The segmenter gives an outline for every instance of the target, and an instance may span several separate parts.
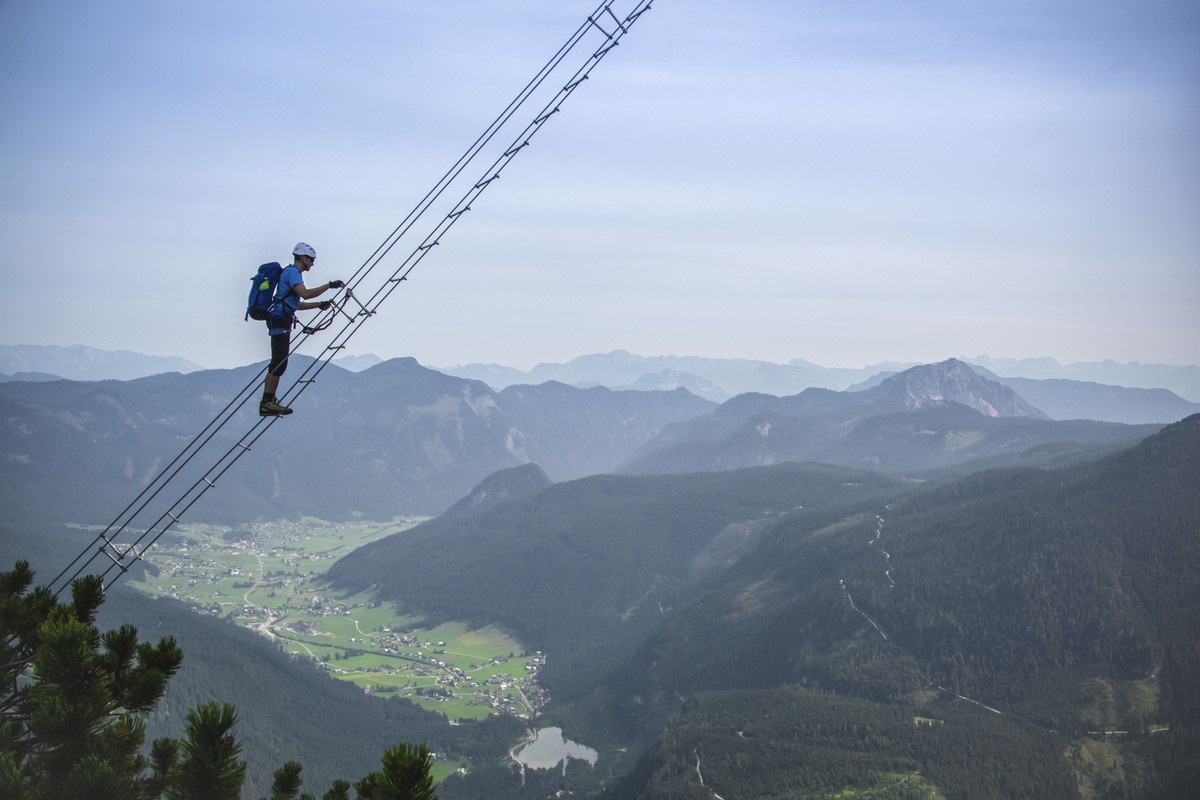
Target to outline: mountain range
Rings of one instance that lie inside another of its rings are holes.
[[[96,380],[127,380],[167,372],[187,373],[203,369],[200,365],[178,357],[146,355],[129,351],[109,351],[87,346],[0,345],[0,379],[37,380],[63,379],[89,381]]]
[[[620,351],[582,356],[565,363],[542,363],[527,371],[489,363],[435,368],[446,374],[482,381],[497,391],[516,384],[537,384],[553,381],[583,388],[602,386],[614,390],[669,391],[679,387],[718,404],[740,393],[794,394],[811,387],[844,390],[866,387],[919,363],[884,363],[853,369],[824,367],[797,358],[783,365],[759,360],[666,356],[646,357]],[[1178,366],[1107,361],[1062,365],[1050,358],[1001,359],[983,355],[960,358],[996,381],[1023,380],[1028,399],[1054,419],[1088,419],[1136,424],[1173,422],[1200,410],[1200,366]],[[0,345],[0,380],[81,380],[130,379],[169,371],[192,372],[203,368],[183,360],[77,346],[68,347]],[[335,365],[352,372],[361,372],[384,361],[371,353],[335,358]]]
[[[602,385],[612,388],[672,388],[677,384],[719,403],[742,392],[789,395],[811,387],[844,390],[882,373],[891,374],[921,365],[915,362],[874,364],[855,369],[823,367],[798,358],[783,365],[759,360],[668,356],[646,357],[620,350],[583,356],[564,363],[540,363],[528,371],[492,364],[473,364],[439,368],[442,372],[483,381],[494,387],[553,380],[574,385]],[[1132,388],[1166,389],[1194,403],[1200,403],[1200,366],[1178,366],[1107,361],[1062,365],[1053,359],[997,359],[985,355],[958,359],[988,370],[995,377],[1043,380],[1057,379]],[[1167,422],[1182,418],[1137,420]]]
[[[296,413],[278,422],[283,427],[254,444],[254,457],[238,464],[221,483],[221,504],[197,503],[192,519],[235,522],[308,513],[338,520],[361,514],[385,520],[396,514],[440,514],[493,471],[536,461],[557,481],[610,471],[669,423],[692,418],[714,406],[686,392],[613,392],[603,388],[578,389],[555,383],[494,391],[482,383],[447,376],[399,358],[356,374],[329,365],[295,405]],[[163,374],[124,382],[12,382],[0,384],[0,486],[9,502],[9,513],[19,519],[103,523],[98,514],[114,513],[156,477],[243,387],[254,383],[263,365],[235,369]],[[175,486],[190,486],[259,419],[249,401],[175,479]],[[293,356],[294,369],[302,369],[305,359]]]
[[[654,474],[722,470],[799,460],[821,461],[855,468],[926,471],[986,460],[990,465],[1048,463],[1041,461],[1068,458],[1080,448],[1101,447],[1150,434],[1155,426],[1136,427],[1098,422],[1054,422],[1005,385],[984,378],[962,361],[954,360],[914,368],[885,379],[871,388],[853,392],[810,389],[788,398],[747,393],[727,402],[705,416],[669,426],[623,467],[623,471]]]
[[[683,388],[652,392],[546,383],[493,387],[396,358],[354,373],[331,365],[215,489],[221,503],[198,503],[189,517],[242,523],[255,517],[441,515],[346,556],[327,576],[344,589],[375,587],[407,613],[504,627],[547,656],[541,675],[550,700],[537,724],[554,724],[601,753],[594,769],[570,761],[561,771],[511,770],[503,758],[521,734],[511,719],[456,727],[395,700],[380,708],[337,699],[344,689],[305,688],[262,637],[227,633],[208,623],[189,636],[206,652],[162,721],[165,736],[187,703],[210,699],[237,675],[239,712],[254,721],[246,750],[326,765],[355,751],[378,753],[380,734],[421,737],[472,760],[472,769],[438,787],[443,800],[561,796],[643,798],[843,796],[908,797],[1186,797],[1200,782],[1200,646],[1194,634],[1200,573],[1200,414],[1167,426],[1056,419],[1013,386],[957,359],[892,371],[854,392],[809,387],[781,396],[745,392],[718,405]],[[0,489],[6,502],[3,548],[52,564],[74,538],[51,523],[105,522],[262,369],[258,366],[116,380],[0,383]],[[288,688],[314,694],[339,747],[322,754],[321,726],[289,720]],[[158,605],[133,612],[147,633],[181,623],[173,607]],[[235,414],[235,428],[257,423],[252,407]]]
[[[578,388],[554,382],[494,390],[480,382],[450,376],[399,358],[355,374],[330,365],[297,401],[295,414],[279,422],[287,432],[257,441],[253,466],[238,464],[221,486],[222,504],[198,503],[190,512],[193,520],[232,521],[310,513],[332,519],[442,513],[492,472],[534,462],[556,481],[618,471],[653,473],[729,469],[798,460],[818,460],[859,469],[925,471],[992,459],[993,463],[1040,464],[1147,436],[1157,427],[1049,420],[1008,388],[980,376],[958,361],[917,367],[861,393],[813,389],[785,398],[747,393],[718,406],[680,388],[667,392]],[[1,384],[0,481],[15,518],[101,523],[95,514],[139,493],[263,367],[162,374],[125,382],[12,382]],[[181,470],[175,485],[193,485],[258,419],[249,402]]]

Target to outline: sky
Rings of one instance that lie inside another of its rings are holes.
[[[655,0],[653,6],[357,333],[345,354],[413,357],[430,367],[492,362],[520,368],[620,349],[639,354],[806,361],[840,367],[976,356],[1181,364],[1200,364],[1200,6],[1193,0],[845,0]],[[597,5],[598,0],[387,2],[383,0],[0,0],[0,278],[5,286],[0,344],[72,345],[183,357],[213,369],[263,361],[270,350],[263,325],[242,320],[250,276],[262,261],[287,261],[297,240],[312,243],[319,255],[307,285],[352,275]],[[380,267],[390,272],[410,252],[399,245]],[[613,11],[623,17],[637,0],[614,0]]]

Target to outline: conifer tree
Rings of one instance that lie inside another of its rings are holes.
[[[230,731],[237,720],[233,705],[210,702],[187,712],[186,738],[179,747],[181,758],[179,764],[172,770],[166,797],[170,800],[239,800],[247,766],[237,758],[242,748]]]
[[[381,772],[371,774],[354,785],[360,800],[436,800],[431,773],[431,760],[425,744],[414,746],[403,744],[385,751],[382,761],[383,768]]]
[[[182,664],[182,654],[170,636],[153,645],[138,642],[136,630],[128,626],[100,635],[92,623],[104,596],[100,578],[90,575],[73,582],[71,603],[61,604],[43,587],[27,593],[33,574],[26,562],[19,562],[12,572],[0,574],[0,634],[4,639],[2,677],[8,691],[0,735],[0,773],[8,781],[17,780],[29,796],[44,800],[81,797],[129,800],[146,797],[148,787],[141,774],[148,764],[140,752],[145,738],[142,716],[160,701],[168,680]],[[28,673],[28,683],[22,683],[22,675]]]
[[[322,800],[350,800],[350,796],[349,792],[352,787],[350,783],[342,780],[336,780],[330,790],[322,796]]]
[[[294,761],[290,761],[274,773],[274,778],[271,796],[270,800],[294,800],[299,793],[302,783],[301,774],[302,768],[300,764]]]

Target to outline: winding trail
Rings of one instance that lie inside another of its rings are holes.
[[[696,771],[700,785],[708,789],[717,800],[724,800],[724,798],[709,787],[706,787],[702,773],[700,756],[697,748],[693,750],[696,758]]]
[[[851,607],[855,611],[870,623],[885,641],[890,641],[888,635],[873,618],[857,607],[846,586],[845,579],[840,577],[839,584]],[[891,554],[880,546],[879,550],[884,558],[885,568],[885,577],[888,581],[890,590],[897,585],[892,577],[892,570],[890,560]],[[885,521],[883,515],[876,515],[876,525],[874,537],[867,542],[868,546],[879,544],[881,540]],[[892,506],[888,505],[884,510],[890,510]]]
[[[856,606],[852,598],[845,585],[844,579],[839,579],[839,584],[848,601],[853,610],[857,612],[873,626],[885,641],[890,641],[888,636],[875,620],[868,615]]]
[[[511,747],[508,753],[508,758],[518,765],[521,778],[521,786],[525,785],[526,778],[525,765],[516,756],[516,752],[526,745],[532,743],[537,739],[537,735],[534,731],[527,729],[526,736]]]
[[[951,691],[937,684],[936,688],[957,698],[957,699],[972,703],[998,715],[1004,715],[1003,711],[997,709],[987,705],[979,701]]]
[[[892,576],[892,570],[890,562],[891,554],[880,546],[880,552],[883,556],[885,561],[885,576],[889,583],[889,588],[895,588],[896,584]],[[879,544],[881,539],[885,520],[881,515],[876,515],[876,528],[874,538],[867,543],[870,545]],[[890,510],[890,505],[884,508]]]

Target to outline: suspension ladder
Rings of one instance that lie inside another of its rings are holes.
[[[313,319],[315,323],[294,339],[290,352],[294,354],[316,332],[333,327],[336,332],[280,399],[291,403],[303,393],[390,296],[515,159],[630,30],[631,26],[651,8],[651,0],[603,0],[540,70],[352,275],[332,305]],[[56,598],[83,574],[99,574],[106,590],[128,572],[164,534],[173,527],[280,418],[259,416],[243,433],[236,433],[243,410],[255,395],[268,368],[264,366],[82,552],[48,584]],[[535,108],[526,125],[505,143],[506,132],[513,131],[517,114]],[[408,254],[390,271],[379,266],[394,251]],[[427,233],[417,241],[414,229],[421,220],[432,220]],[[463,177],[469,168],[486,164],[473,178]],[[0,703],[0,710],[10,707],[16,695]],[[613,9],[617,4],[629,8],[622,17]],[[574,72],[562,80],[574,64]],[[222,433],[231,427],[235,434]]]

